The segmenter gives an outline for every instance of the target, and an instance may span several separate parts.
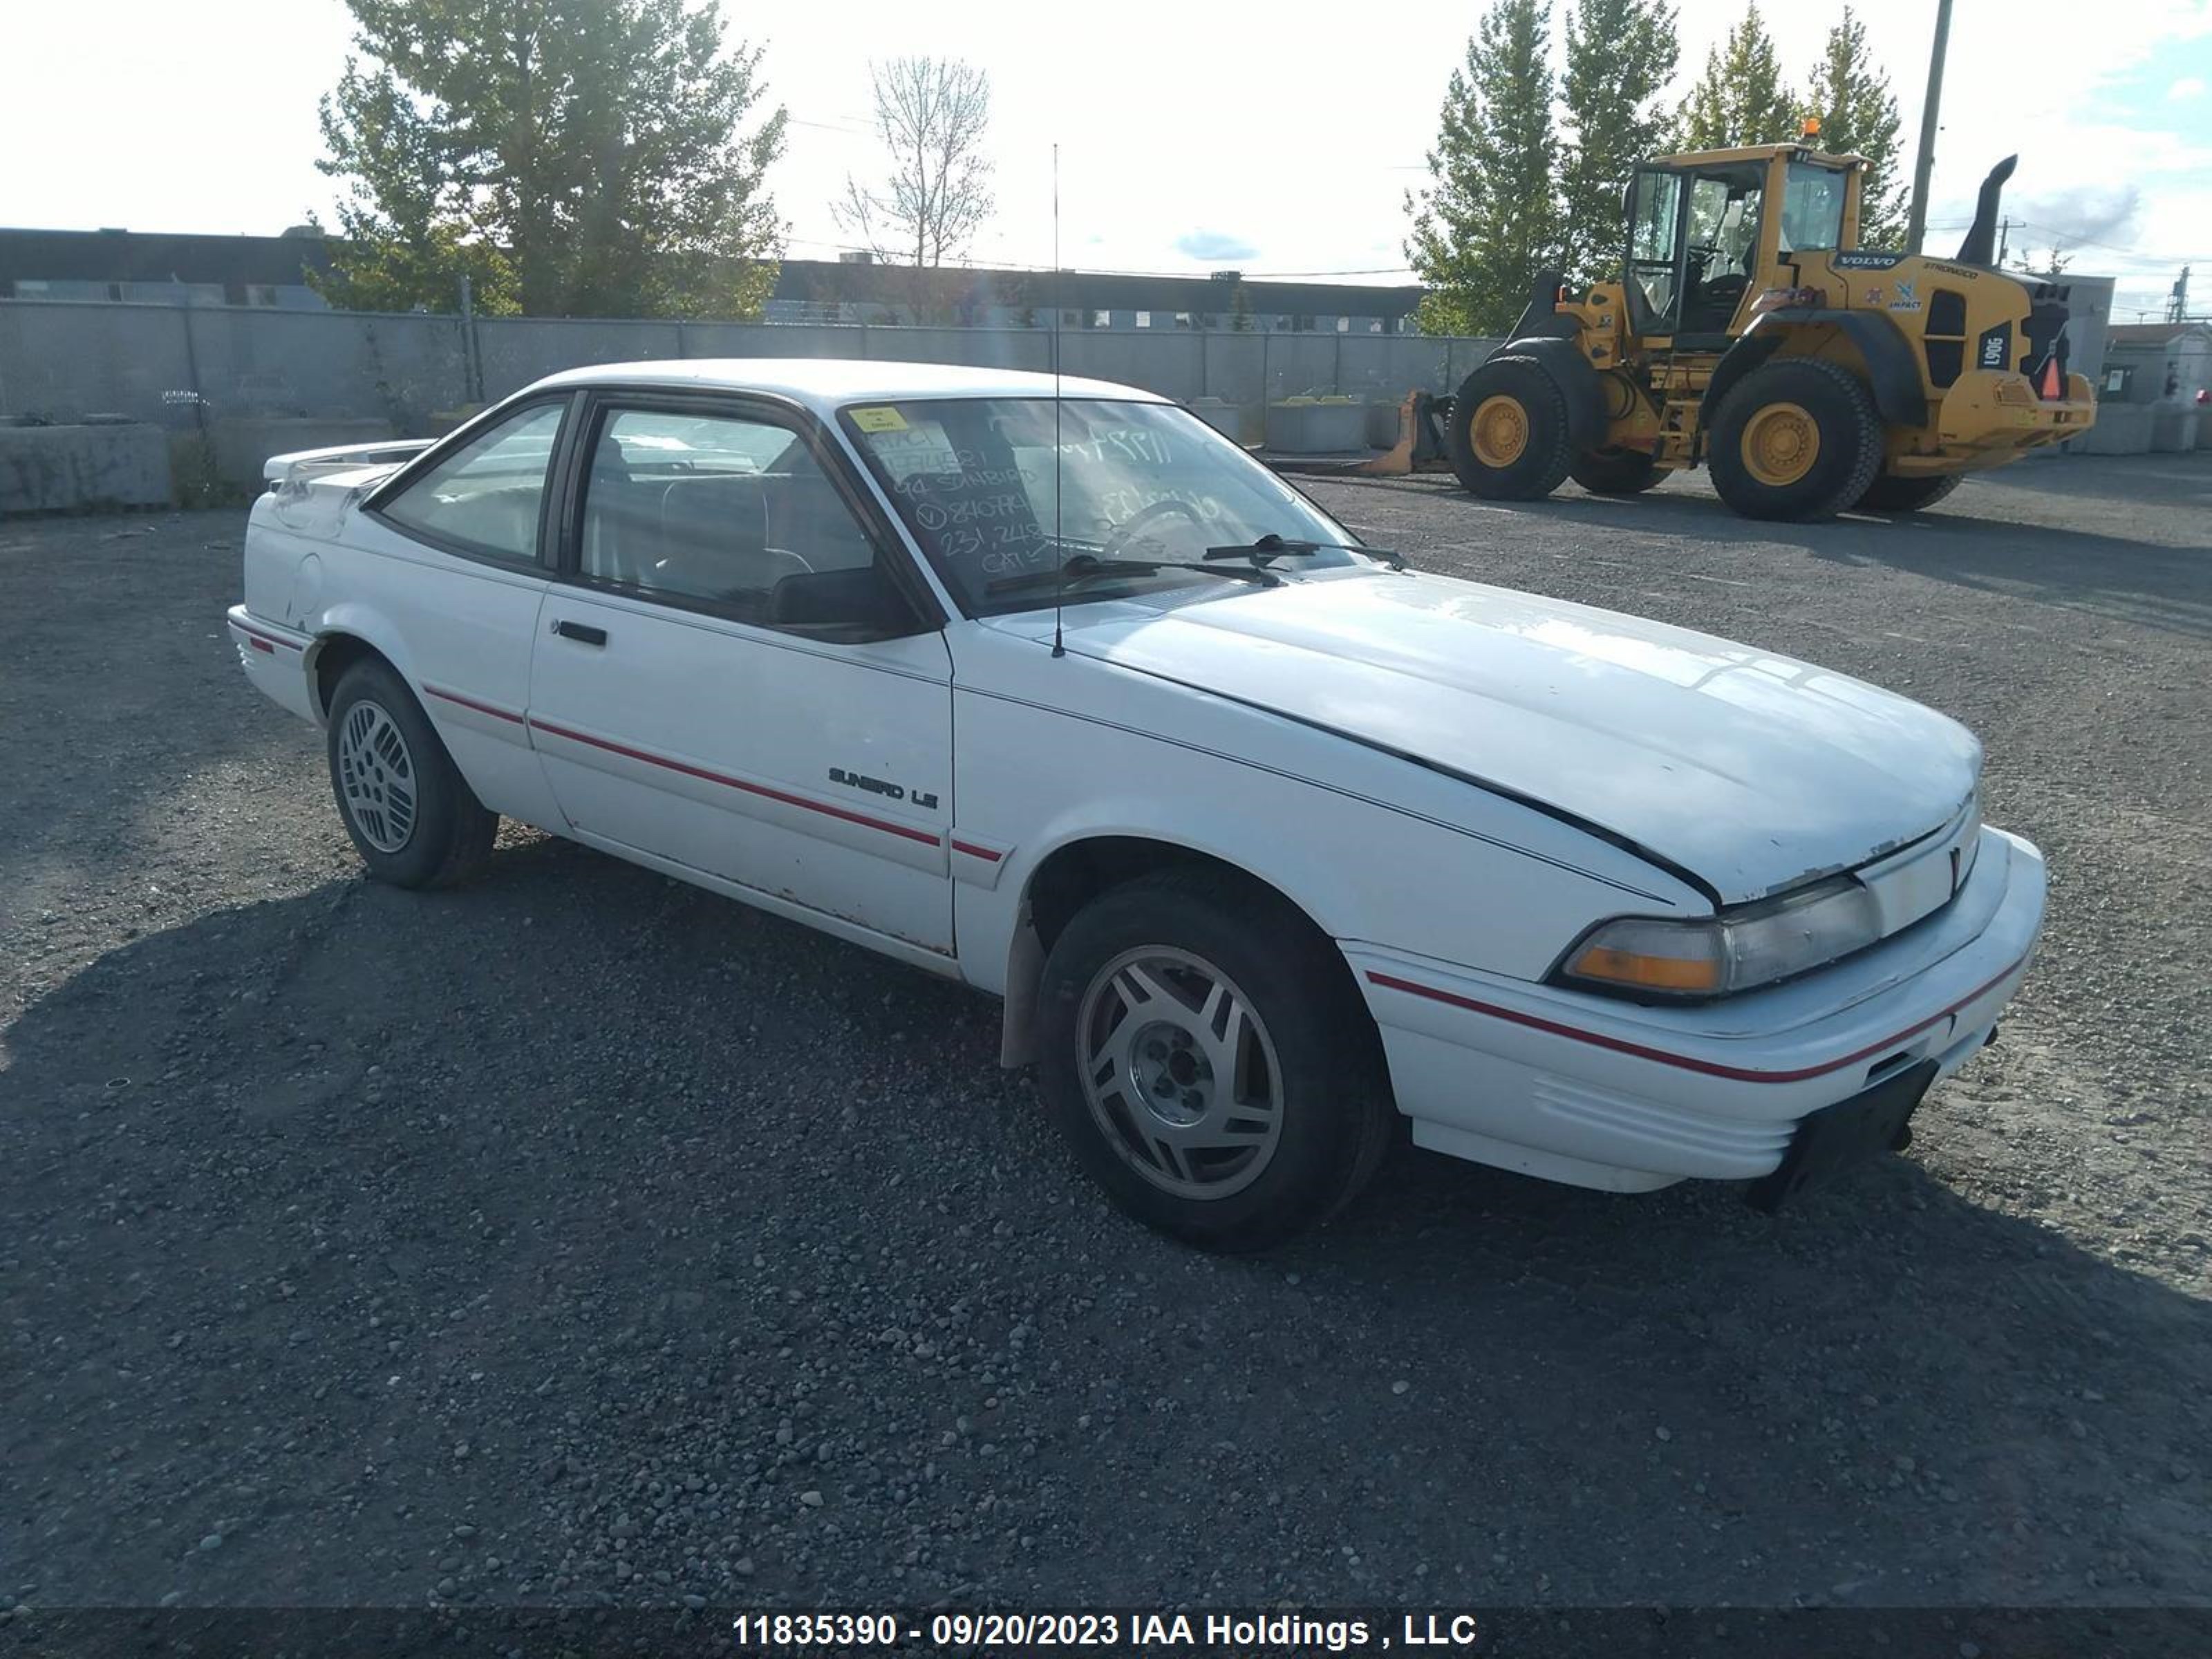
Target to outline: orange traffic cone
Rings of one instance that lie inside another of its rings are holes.
[[[2039,396],[2045,401],[2063,398],[2064,388],[2055,355],[2047,359],[2039,388]]]

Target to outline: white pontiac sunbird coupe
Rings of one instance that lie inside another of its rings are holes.
[[[2030,842],[1981,823],[1978,743],[1951,719],[1859,681],[1766,652],[1611,612],[1398,568],[1180,406],[1121,386],[939,366],[779,360],[611,364],[547,378],[434,445],[277,458],[251,517],[232,631],[246,674],[276,702],[325,726],[338,810],[373,877],[410,887],[453,881],[484,862],[501,815],[562,835],[1002,996],[1004,1063],[1037,1063],[1042,1097],[1091,1174],[1133,1214],[1201,1246],[1258,1249],[1342,1206],[1372,1173],[1402,1113],[1419,1146],[1562,1182],[1628,1193],[1693,1177],[1745,1181],[1767,1206],[1836,1168],[1902,1144],[1923,1094],[1984,1044],[2030,962],[2045,902],[2044,860]]]

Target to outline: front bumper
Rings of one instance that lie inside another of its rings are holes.
[[[1779,1165],[1800,1121],[1905,1068],[1931,1060],[1940,1079],[1981,1048],[2027,971],[2037,940],[2046,894],[2044,859],[2029,842],[1987,828],[1971,876],[1946,908],[1877,946],[1792,982],[1699,1007],[1648,1007],[1350,943],[1343,950],[1381,1031],[1399,1107],[1411,1118],[1417,1145],[1547,1178],[1615,1191],[1650,1190],[1686,1178],[1750,1179]]]

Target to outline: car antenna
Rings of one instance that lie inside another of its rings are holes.
[[[1052,359],[1054,382],[1054,633],[1051,655],[1056,659],[1065,655],[1062,621],[1064,587],[1065,549],[1062,536],[1062,507],[1061,474],[1064,463],[1061,440],[1061,280],[1060,254],[1060,216],[1058,177],[1058,144],[1052,145],[1052,248],[1054,269],[1050,295],[1053,312]]]

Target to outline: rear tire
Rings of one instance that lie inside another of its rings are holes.
[[[1641,451],[1612,448],[1585,452],[1576,458],[1569,472],[1574,482],[1593,494],[1620,496],[1644,493],[1657,484],[1665,475],[1654,456]]]
[[[327,737],[330,770],[339,816],[373,879],[416,890],[458,884],[477,873],[489,857],[499,819],[475,798],[412,692],[395,670],[380,658],[365,658],[345,671],[331,699]]]
[[[1478,495],[1492,500],[1535,500],[1549,495],[1567,475],[1572,461],[1566,397],[1548,372],[1533,357],[1495,357],[1478,367],[1462,383],[1448,411],[1445,433],[1446,454],[1462,486]]]
[[[1879,473],[1856,504],[1863,510],[1901,513],[1915,512],[1931,507],[1950,495],[1962,480],[1962,473],[1929,477],[1904,477]]]
[[[1068,922],[1048,955],[1039,990],[1040,1085],[1048,1109],[1087,1171],[1125,1212],[1200,1249],[1229,1253],[1262,1250],[1336,1212],[1367,1184],[1389,1145],[1395,1122],[1376,1036],[1335,946],[1269,889],[1218,870],[1182,868],[1141,877],[1102,894]]]
[[[1729,508],[1749,519],[1801,521],[1826,519],[1858,502],[1873,482],[1883,457],[1882,428],[1869,391],[1852,372],[1825,358],[1797,357],[1769,363],[1753,371],[1726,395],[1711,430],[1707,459],[1717,492]]]

